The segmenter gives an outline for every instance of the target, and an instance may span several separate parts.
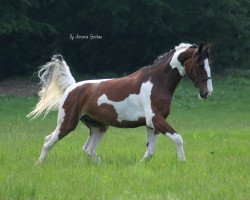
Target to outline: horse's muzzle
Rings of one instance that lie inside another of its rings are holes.
[[[200,96],[202,99],[206,99],[209,95],[209,92],[207,91],[204,92],[200,91]]]

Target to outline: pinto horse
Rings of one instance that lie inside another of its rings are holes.
[[[42,88],[39,94],[40,100],[32,112],[26,116],[35,118],[44,113],[45,117],[51,109],[59,109],[56,128],[51,134],[45,137],[45,141],[39,158],[37,163],[42,163],[45,159],[50,149],[60,140],[70,132],[74,130],[80,120],[90,129],[90,135],[87,141],[83,147],[84,152],[96,161],[101,161],[96,152],[96,147],[103,137],[109,126],[124,128],[132,128],[142,126],[147,126],[147,135],[146,152],[142,159],[143,160],[149,159],[154,153],[156,140],[159,132],[171,139],[176,145],[179,159],[183,161],[186,160],[183,147],[183,138],[169,124],[166,119],[170,112],[170,107],[173,95],[178,84],[185,74],[192,80],[194,86],[198,88],[201,98],[207,98],[213,92],[209,62],[209,53],[211,44],[204,46],[202,42],[199,46],[182,43],[169,52],[161,56],[151,65],[142,68],[132,74],[121,78],[81,81],[77,83],[71,74],[68,66],[61,55],[54,55],[51,61],[40,68],[38,75],[42,84]]]

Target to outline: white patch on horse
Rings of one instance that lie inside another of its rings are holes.
[[[211,73],[209,64],[208,59],[205,59],[204,62],[205,69],[207,73],[207,77],[211,77]],[[208,95],[211,95],[213,91],[212,80],[210,79],[207,80],[207,83],[208,93],[209,91]]]
[[[183,52],[191,46],[193,45],[190,44],[183,43],[179,45],[180,46],[175,47],[175,51],[176,50],[170,62],[170,67],[171,65],[172,69],[177,68],[181,76],[184,76],[185,74],[185,69],[179,61],[178,58],[179,54]]]
[[[147,126],[153,128],[153,124],[152,119],[155,115],[152,110],[151,105],[151,93],[153,85],[151,81],[149,80],[141,85],[140,92],[139,94],[130,94],[128,97],[121,101],[117,102],[108,99],[107,95],[105,94],[99,97],[97,102],[98,106],[102,105],[103,104],[108,104],[113,106],[116,111],[117,115],[118,113],[117,121],[121,122],[124,121],[138,121],[139,119],[140,118],[145,117]]]

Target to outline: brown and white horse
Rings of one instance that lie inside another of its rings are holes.
[[[61,55],[57,55],[53,56],[51,61],[42,66],[38,74],[42,84],[42,90],[39,92],[40,100],[33,111],[26,116],[35,118],[43,113],[47,114],[51,109],[59,109],[57,122],[57,126],[51,134],[46,136],[42,151],[37,162],[40,163],[44,161],[49,151],[54,145],[58,141],[75,129],[80,119],[90,129],[90,136],[82,149],[94,160],[100,162],[100,158],[96,154],[96,147],[103,137],[109,126],[128,128],[143,126],[147,126],[147,138],[146,151],[142,160],[150,158],[154,153],[156,140],[159,132],[168,137],[176,144],[179,160],[186,160],[183,148],[183,138],[165,121],[170,112],[170,107],[173,95],[178,84],[185,74],[191,79],[193,83],[199,90],[201,98],[207,98],[213,92],[209,63],[209,52],[211,45],[203,46],[203,43],[199,46],[183,43],[169,52],[161,56],[151,65],[142,68],[130,75],[120,78],[82,81],[77,83],[71,74],[69,68]]]

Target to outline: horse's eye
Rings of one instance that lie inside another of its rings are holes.
[[[204,67],[203,64],[199,64],[199,67],[202,68]]]

